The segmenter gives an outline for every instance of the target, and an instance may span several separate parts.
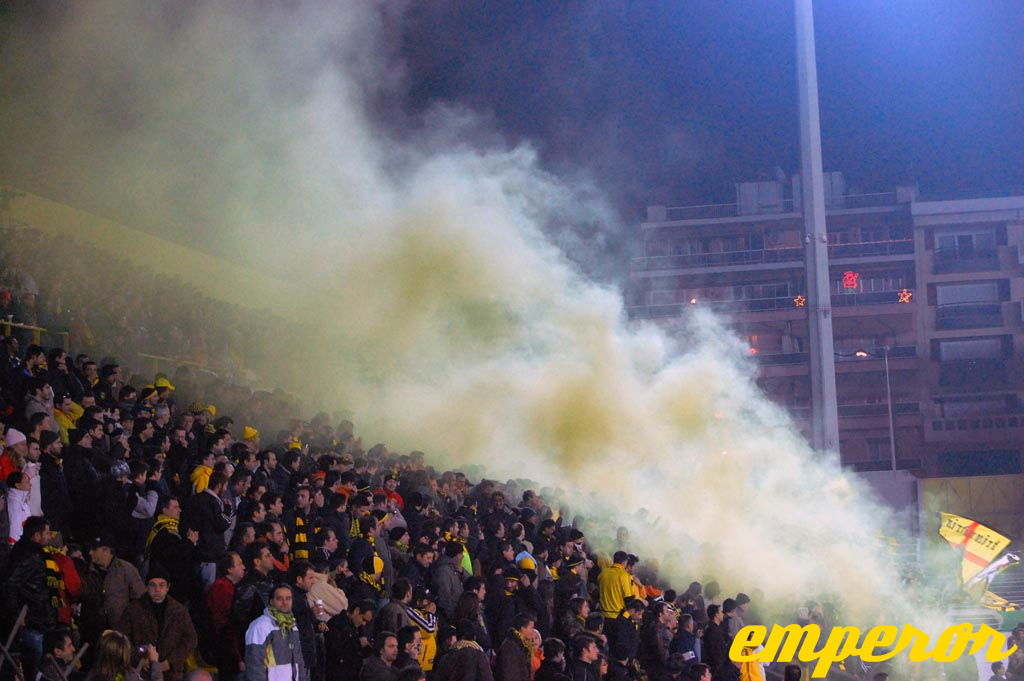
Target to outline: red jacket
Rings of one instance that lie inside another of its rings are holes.
[[[206,598],[211,619],[212,633],[215,640],[228,642],[228,645],[218,646],[218,652],[222,653],[223,657],[215,661],[219,667],[231,667],[233,663],[235,671],[242,658],[241,653],[241,638],[233,626],[231,614],[235,591],[235,586],[227,577],[221,576],[216,579],[208,590]]]

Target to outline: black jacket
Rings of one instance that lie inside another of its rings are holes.
[[[549,660],[544,660],[536,672],[534,677],[534,681],[570,681],[570,677],[556,664]]]
[[[4,572],[2,588],[2,601],[5,614],[12,624],[22,606],[28,606],[26,617],[26,627],[41,632],[49,631],[56,624],[56,611],[51,602],[51,596],[47,581],[47,574],[43,547],[24,536],[13,547]]]
[[[596,669],[594,664],[584,662],[578,659],[574,659],[570,664],[569,670],[572,681],[600,681],[599,671]]]
[[[324,636],[324,642],[326,654],[325,661],[325,676],[327,681],[354,681],[358,679],[363,662],[363,651],[359,640],[362,635],[353,624],[346,613],[342,612],[328,621],[328,630]]]
[[[635,620],[621,615],[613,621],[609,635],[610,651],[611,657],[617,660],[633,661],[639,653],[640,641],[640,635]]]
[[[232,618],[238,631],[245,632],[252,621],[263,614],[263,610],[269,605],[271,595],[275,583],[269,575],[264,575],[256,570],[250,570],[236,587],[232,609]]]
[[[224,535],[230,524],[230,520],[224,515],[224,503],[211,491],[204,490],[188,499],[183,517],[183,524],[186,528],[198,530],[199,538],[195,551],[196,559],[201,562],[216,562],[226,551],[226,544]]]
[[[194,549],[192,542],[178,534],[163,528],[158,531],[149,547],[148,555],[150,563],[150,570],[154,566],[159,564],[168,573],[170,585],[170,595],[180,602],[185,602],[192,596],[192,560]]]
[[[702,640],[702,662],[710,667],[713,675],[717,675],[724,666],[731,665],[728,656],[728,647],[725,632],[722,625],[709,622],[705,628]]]
[[[52,528],[66,534],[69,529],[68,521],[73,509],[65,475],[62,465],[48,455],[42,455],[41,460],[40,476],[41,496],[41,505],[43,513],[50,522]]]

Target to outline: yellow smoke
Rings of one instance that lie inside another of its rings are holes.
[[[592,195],[539,170],[533,150],[477,139],[472,113],[439,109],[410,122],[405,135],[394,135],[375,123],[379,102],[402,92],[402,65],[387,51],[386,31],[401,13],[388,3],[206,3],[200,6],[107,1],[69,10],[52,26],[14,38],[4,61],[38,77],[3,96],[3,121],[28,150],[35,145],[52,178],[22,159],[6,162],[6,171],[42,194],[47,177],[61,185],[65,199],[134,215],[148,228],[267,272],[297,288],[289,316],[304,319],[304,336],[287,339],[288,352],[261,370],[332,410],[351,409],[365,442],[384,440],[393,450],[421,449],[444,464],[482,463],[493,476],[536,479],[568,490],[570,503],[599,531],[625,524],[631,529],[631,550],[659,564],[678,585],[711,573],[730,595],[760,587],[773,599],[792,600],[831,591],[855,614],[902,601],[899,583],[869,547],[891,521],[831,459],[813,454],[785,415],[761,396],[739,342],[710,314],[697,316],[672,337],[650,326],[627,324],[620,293],[582,278],[542,234],[551,219],[605,220],[608,213]]]

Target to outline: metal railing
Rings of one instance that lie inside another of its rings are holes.
[[[678,269],[777,263],[784,262],[801,262],[804,257],[803,247],[785,247],[677,255],[643,256],[631,258],[632,271],[651,271],[667,269]],[[829,254],[831,258],[872,257],[876,256],[912,254],[914,250],[913,240],[909,238],[882,241],[829,244]]]
[[[755,356],[760,364],[767,365],[792,365],[806,363],[809,358],[809,354],[805,352],[797,352],[793,353],[757,353]],[[837,347],[836,362],[852,362],[881,361],[881,350],[870,348],[859,348],[850,351],[851,353],[859,349],[865,349],[873,355],[866,358],[840,354],[842,350]],[[916,346],[896,346],[889,349],[889,358],[909,358],[916,357]]]
[[[161,365],[181,366],[183,365],[203,369],[207,365],[191,360],[183,359],[138,352],[137,356],[152,363],[152,374],[159,374]]]
[[[759,206],[756,212],[741,212],[739,203],[712,204],[666,207],[666,221],[673,221],[726,218],[731,217],[765,215],[774,215],[799,212],[799,208],[792,199],[782,199],[776,203]],[[834,196],[826,203],[826,211],[875,207],[893,206],[897,204],[895,192],[874,193]]]
[[[933,274],[941,274],[993,270],[999,268],[998,255],[998,250],[995,246],[988,248],[979,248],[966,252],[956,248],[935,249],[933,259]]]
[[[38,326],[15,322],[10,317],[0,320],[0,328],[2,328],[4,336],[10,336],[13,329],[20,329],[32,332],[32,342],[37,345],[40,345],[42,341],[42,334],[48,334],[60,337],[62,347],[66,352],[70,350],[70,333],[67,331],[57,331],[51,332],[46,328]]]
[[[985,415],[951,418],[931,419],[930,426],[932,431],[941,432],[986,430],[1024,429],[1024,413],[1005,413],[996,415]]]
[[[850,403],[838,405],[837,409],[839,418],[856,418],[886,416],[888,412],[888,406],[884,403]],[[920,413],[920,402],[896,402],[893,406],[893,415],[912,415]],[[810,413],[810,406],[788,406],[787,408],[795,417],[804,418]]]
[[[630,306],[629,309],[634,316],[645,318],[679,315],[686,309],[705,304],[715,310],[726,312],[757,312],[794,309],[803,309],[797,306],[793,296],[747,299],[724,301],[702,301],[698,298],[696,303],[691,304],[684,292],[667,290],[669,291],[652,291],[648,294],[665,294],[664,299],[658,302]],[[831,303],[833,307],[843,307],[863,305],[894,304],[899,303],[898,297],[902,290],[877,292],[831,295]]]
[[[985,328],[1003,326],[1002,304],[998,302],[979,302],[977,303],[963,303],[939,305],[936,309],[936,328],[945,330],[952,329]]]

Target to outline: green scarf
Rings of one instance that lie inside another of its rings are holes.
[[[287,637],[288,633],[292,631],[296,624],[296,620],[294,614],[290,613],[284,613],[271,606],[268,609],[268,613],[274,620],[282,631],[283,636]]]

